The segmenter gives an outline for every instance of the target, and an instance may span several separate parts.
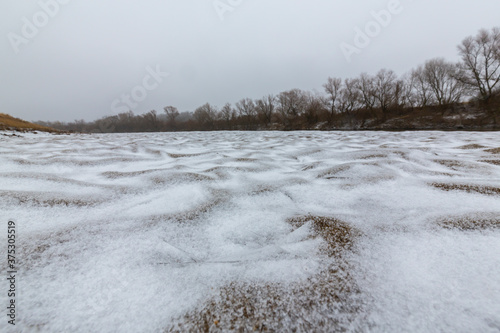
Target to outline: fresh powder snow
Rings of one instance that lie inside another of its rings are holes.
[[[500,332],[500,132],[199,132],[187,133],[60,135],[26,133],[18,137],[0,137],[0,217],[4,226],[11,219],[17,224],[17,322],[14,330],[4,317],[0,322],[0,331],[35,332],[144,332],[255,329],[337,331],[376,332]],[[351,235],[340,254],[323,250],[334,242],[325,237],[337,220],[337,227]],[[3,247],[7,245],[6,228],[1,232]],[[0,299],[4,310],[7,303],[5,289]],[[256,304],[251,315],[245,302]],[[3,277],[7,276],[7,265],[2,265]]]

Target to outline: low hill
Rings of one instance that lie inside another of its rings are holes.
[[[17,118],[11,116],[7,114],[0,113],[0,131],[5,130],[11,130],[24,132],[37,131],[55,133],[62,132],[59,130],[48,127],[39,125]]]

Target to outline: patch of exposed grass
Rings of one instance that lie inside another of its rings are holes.
[[[7,114],[0,113],[0,130],[14,130],[23,132],[28,131],[40,131],[54,133],[58,133],[62,131],[51,128],[43,126],[28,122],[18,118],[13,117]]]
[[[361,156],[358,158],[362,160],[375,159],[380,159],[387,158],[387,155],[385,154],[370,154],[368,155]]]
[[[336,175],[345,171],[351,170],[352,166],[348,164],[344,164],[331,168],[327,169],[318,174],[317,178],[324,178],[328,179],[339,178]]]
[[[469,145],[464,145],[458,148],[461,149],[467,150],[476,149],[483,149],[487,147],[477,144],[467,144]]]
[[[102,203],[104,201],[93,197],[81,198],[69,197],[63,194],[53,193],[24,192],[15,191],[0,191],[0,198],[11,201],[14,200],[16,205],[30,205],[44,207],[92,207]]]
[[[462,168],[466,167],[463,163],[463,162],[455,160],[433,160],[436,162],[440,164],[450,168],[454,170],[458,170]]]
[[[164,169],[150,169],[146,170],[137,171],[129,172],[109,171],[101,173],[101,175],[107,178],[112,179],[125,178],[134,177],[146,174],[162,171],[166,170]]]
[[[224,173],[231,172],[256,172],[261,171],[263,170],[256,167],[241,167],[221,166],[216,166],[218,167],[213,167],[203,171],[203,172],[208,173],[215,173],[222,172],[222,176]]]
[[[500,188],[496,187],[480,185],[464,184],[437,183],[434,182],[429,185],[439,189],[446,191],[464,191],[470,193],[478,193],[488,195],[500,195]]]
[[[296,229],[304,225],[304,224],[312,221],[313,237],[321,236],[326,242],[326,246],[322,251],[329,256],[341,256],[341,252],[347,250],[352,250],[353,241],[360,236],[359,232],[346,223],[330,217],[309,216],[303,216],[291,218],[286,221],[292,225]]]
[[[257,162],[258,160],[259,159],[251,158],[238,158],[234,161],[239,162]]]
[[[199,309],[191,312],[180,318],[165,332],[189,331],[198,332],[231,331],[245,332],[250,331],[264,331],[275,332],[284,330],[294,332],[322,331],[337,332],[347,331],[349,326],[361,311],[361,304],[356,297],[360,292],[352,276],[351,269],[346,257],[360,233],[346,223],[330,217],[308,216],[301,216],[288,219],[293,228],[298,228],[307,223],[311,223],[312,237],[321,237],[326,241],[321,252],[330,258],[320,272],[302,282],[290,283],[267,283],[233,282],[220,289],[219,295]]]
[[[481,170],[486,171],[489,169],[485,166],[479,163],[475,163],[470,161],[450,160],[442,160],[438,159],[436,160],[432,160],[435,162],[445,166],[452,170],[462,172],[472,172],[470,171],[476,172]]]
[[[250,191],[249,190],[249,195],[259,195],[271,193],[277,191],[277,188],[269,185],[265,185],[261,184],[256,186]]]
[[[321,162],[316,162],[314,163],[308,164],[304,166],[301,170],[304,171],[306,171],[314,169],[321,165]]]
[[[476,214],[478,215],[473,215],[455,216],[443,218],[438,220],[437,223],[442,227],[448,229],[457,229],[466,231],[469,230],[480,230],[500,228],[500,215],[496,214]]]
[[[494,154],[500,154],[500,147],[496,148],[495,148],[484,150],[487,152]]]
[[[187,182],[196,181],[209,181],[215,178],[201,174],[188,172],[176,173],[167,177],[159,175],[154,175],[155,173],[159,173],[169,169],[148,169],[150,170],[145,170],[130,172],[126,172],[110,171],[101,173],[101,175],[107,178],[112,179],[132,178],[144,175],[153,174],[150,179],[154,184],[159,185],[169,183],[178,183],[182,181]]]
[[[480,160],[480,162],[489,163],[489,164],[498,165],[500,166],[500,160]]]
[[[195,157],[200,156],[205,154],[206,153],[190,154],[181,154],[167,153],[168,156],[172,158],[184,158]]]

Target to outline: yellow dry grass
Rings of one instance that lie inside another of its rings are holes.
[[[55,129],[43,126],[28,122],[18,118],[13,117],[7,114],[0,113],[0,130],[13,130],[25,132],[26,131],[38,131],[54,133],[55,132],[61,132]]]

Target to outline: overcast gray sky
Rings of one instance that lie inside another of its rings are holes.
[[[430,58],[441,56],[451,60],[458,60],[456,47],[465,37],[476,34],[480,28],[490,28],[500,25],[500,1],[496,0],[336,0],[115,0],[43,0],[39,1],[1,0],[0,5],[1,36],[0,111],[29,120],[52,120],[71,121],[75,119],[93,120],[128,109],[141,113],[171,105],[178,107],[180,111],[190,111],[207,102],[221,107],[225,102],[234,103],[244,97],[257,98],[289,89],[320,90],[328,76],[353,77],[363,72],[374,73],[382,68],[390,68],[401,74]],[[367,32],[372,36],[359,36],[359,30]]]

